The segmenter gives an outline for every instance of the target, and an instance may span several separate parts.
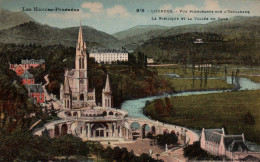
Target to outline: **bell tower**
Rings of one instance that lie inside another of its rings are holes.
[[[79,100],[77,101],[82,101],[87,102],[88,96],[88,85],[87,66],[87,51],[86,44],[84,41],[83,37],[83,33],[81,23],[80,25],[77,43],[76,47],[75,66],[75,73],[76,79],[75,88],[78,93],[77,99]]]

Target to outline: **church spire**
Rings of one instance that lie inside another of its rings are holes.
[[[104,90],[104,92],[109,93],[111,93],[111,87],[108,73],[107,75],[106,82]]]
[[[80,26],[78,36],[77,48],[85,49],[84,48],[84,44],[83,35],[81,23],[80,21]]]

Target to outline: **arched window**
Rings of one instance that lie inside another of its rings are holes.
[[[81,94],[80,96],[80,100],[83,101],[84,101],[84,94]]]

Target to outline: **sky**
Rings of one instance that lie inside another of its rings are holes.
[[[0,7],[12,11],[21,11],[26,8],[31,8],[32,11],[23,11],[40,23],[55,27],[64,28],[66,27],[79,26],[81,20],[81,25],[86,25],[110,34],[128,29],[138,25],[151,25],[174,26],[199,23],[202,24],[212,21],[211,18],[215,18],[216,20],[226,18],[228,19],[234,16],[260,16],[260,0],[95,0],[97,1],[91,0],[0,0]],[[34,7],[51,9],[56,8],[70,9],[72,8],[80,10],[78,11],[34,11],[33,12]],[[222,13],[192,13],[189,11],[222,11]],[[249,13],[223,13],[226,11],[249,11]],[[157,12],[162,10],[173,12],[171,13]],[[160,17],[165,18],[168,20],[159,20]]]

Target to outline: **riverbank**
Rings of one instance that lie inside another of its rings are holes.
[[[260,90],[254,90],[256,91],[251,91],[229,92],[218,94],[190,95],[192,96],[176,96],[169,99],[172,105],[171,110],[176,115],[172,116],[162,116],[156,112],[155,100],[148,104],[144,109],[147,114],[153,119],[172,124],[183,126],[194,129],[200,130],[203,128],[219,128],[225,126],[229,134],[240,134],[244,133],[247,140],[255,142],[259,144],[260,140],[259,133],[260,135],[260,115],[259,111],[260,101]],[[255,124],[246,124],[244,121],[245,115],[249,112],[253,115],[255,120]],[[163,101],[165,103],[164,99],[158,99]]]
[[[253,81],[253,82],[260,83],[260,73],[259,76],[253,75],[240,75],[247,78]]]

